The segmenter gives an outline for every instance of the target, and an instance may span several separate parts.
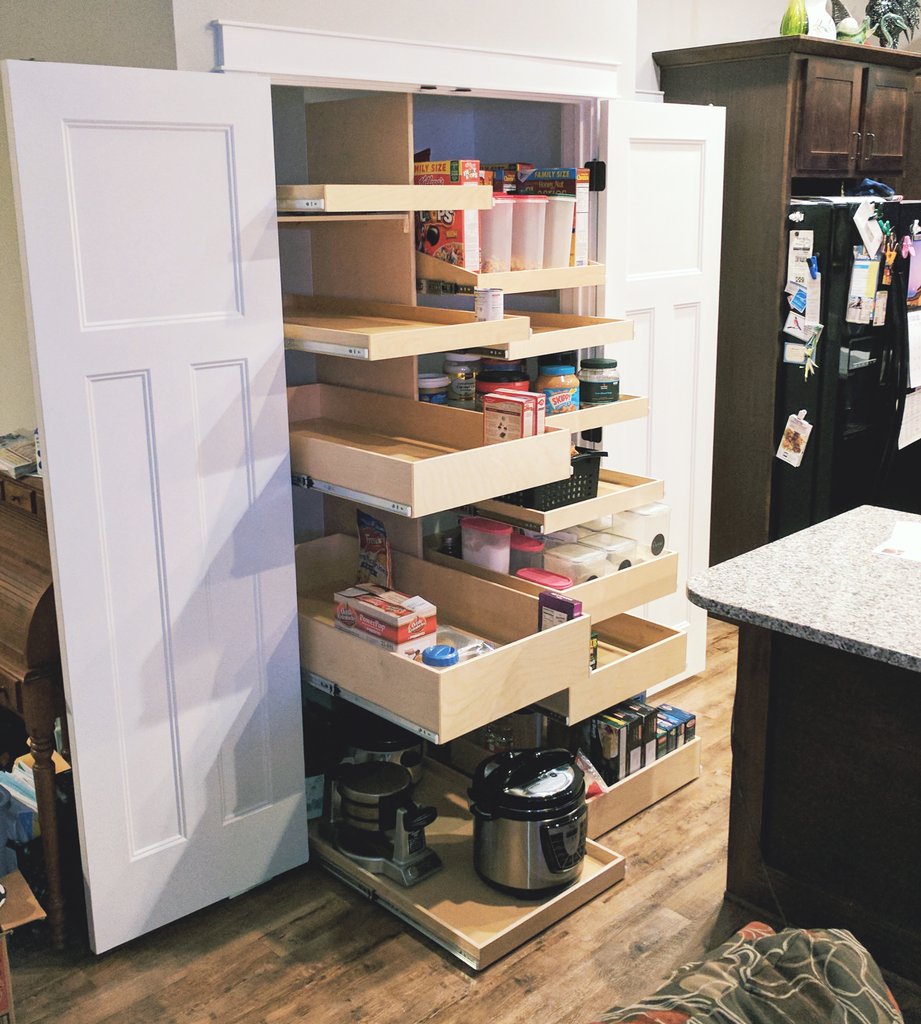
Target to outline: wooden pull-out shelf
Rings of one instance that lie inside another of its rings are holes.
[[[664,496],[664,482],[653,478],[647,478],[615,471],[602,469],[599,473],[599,481],[596,497],[547,511],[534,510],[491,499],[474,503],[477,513],[542,533],[551,533],[607,515],[659,500]],[[549,420],[553,426],[559,418],[574,414],[559,414]]]
[[[497,287],[509,294],[548,290],[594,286],[604,284],[605,270],[603,264],[591,263],[585,266],[483,273],[475,273],[420,252],[416,252],[416,269],[418,278],[450,283],[475,289]]]
[[[321,489],[351,497],[414,518],[479,501],[497,493],[522,489],[566,476],[570,469],[570,435],[564,430],[547,430],[543,435],[483,446],[482,414],[332,385],[315,384],[288,389],[292,473],[309,478]]]
[[[546,420],[551,427],[574,433],[645,417],[648,413],[648,399],[644,396],[635,396],[622,394],[618,401],[579,409],[572,412],[554,414]]]
[[[634,339],[633,321],[559,313],[543,313],[506,309],[506,315],[527,317],[530,323],[531,335],[527,341],[513,341],[488,347],[484,354],[510,359],[521,359],[566,351],[598,347]]]
[[[346,299],[286,296],[284,318],[285,348],[373,361],[509,343],[525,343],[530,337],[529,319],[517,315],[494,321],[478,321],[473,313],[464,311]]]
[[[296,547],[301,665],[314,684],[365,705],[437,743],[444,743],[577,682],[584,682],[588,674],[590,623],[586,616],[539,633],[535,598],[492,585],[475,577],[394,551],[394,587],[404,593],[422,596],[437,606],[439,624],[456,626],[500,645],[495,651],[439,671],[335,628],[333,592],[354,582],[357,570],[357,539],[336,534]]]
[[[695,738],[616,784],[606,793],[588,800],[588,835],[594,839],[604,834],[700,776],[701,739]]]
[[[461,209],[468,210],[491,209],[493,205],[493,192],[490,186],[468,185],[460,186],[393,184],[307,184],[276,186],[278,212],[308,214],[312,212],[339,213],[388,212],[445,209]]]
[[[310,839],[312,850],[335,875],[355,886],[476,970],[485,968],[624,878],[626,865],[624,857],[589,840],[580,879],[554,896],[541,900],[521,900],[494,889],[478,878],[473,865],[473,824],[465,794],[468,779],[434,762],[426,762],[423,776],[415,792],[416,802],[436,805],[439,817],[426,830],[427,844],[441,857],[442,869],[409,889],[364,869],[337,849],[321,827],[312,828]]]
[[[620,614],[600,621],[594,620],[592,626],[599,638],[597,667],[586,680],[574,684],[563,691],[539,702],[540,706],[570,724],[577,723],[641,692],[681,672],[686,664],[687,634],[683,631],[678,631],[626,614]]]
[[[674,592],[677,581],[678,553],[665,552],[656,558],[574,586],[562,592],[567,596],[582,601],[583,615],[602,620]],[[427,549],[424,554],[427,560],[437,565],[454,568],[459,575],[470,575],[499,587],[528,596],[534,603],[536,616],[537,598],[546,588],[509,574],[503,574],[445,554],[433,549]],[[641,686],[630,693],[640,692]]]

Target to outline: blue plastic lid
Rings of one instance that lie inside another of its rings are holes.
[[[570,375],[574,373],[576,367],[569,365],[563,365],[556,364],[552,365],[545,365],[540,368],[540,375],[553,376]]]
[[[425,648],[422,653],[422,657],[423,663],[432,667],[440,668],[444,668],[458,663],[459,657],[457,649],[451,645],[441,644],[437,644]]]

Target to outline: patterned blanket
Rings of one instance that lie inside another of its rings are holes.
[[[870,955],[848,931],[787,929],[777,933],[765,924],[753,921],[701,961],[683,966],[654,994],[628,1007],[612,1009],[601,1017],[599,1024],[762,1024],[902,1024],[904,1018]]]

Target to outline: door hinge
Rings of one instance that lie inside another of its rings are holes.
[[[589,191],[594,192],[600,192],[605,190],[606,184],[606,163],[602,160],[592,160],[586,162],[585,166],[589,169],[590,174],[589,183]]]

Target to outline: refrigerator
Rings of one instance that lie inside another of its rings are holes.
[[[817,305],[808,312],[824,326],[815,350],[812,373],[799,361],[798,339],[789,334],[792,293],[784,291],[780,298],[778,329],[778,374],[775,411],[775,442],[779,445],[791,417],[805,410],[804,420],[812,426],[798,462],[773,459],[771,514],[771,538],[776,539],[865,503],[921,513],[921,442],[899,447],[903,416],[908,398],[909,302],[921,308],[921,258],[903,252],[903,238],[921,234],[921,201],[873,201],[878,220],[890,224],[897,243],[888,284],[883,282],[881,257],[877,290],[884,295],[885,317],[860,312],[860,280],[854,276],[855,250],[863,241],[853,218],[864,197],[792,199],[785,228],[788,254],[795,248],[810,244],[814,260],[808,276],[819,283]]]

